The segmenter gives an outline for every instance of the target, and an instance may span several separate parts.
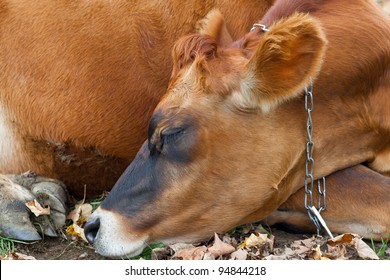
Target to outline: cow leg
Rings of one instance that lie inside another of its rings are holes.
[[[39,232],[49,236],[57,236],[56,230],[65,224],[66,214],[66,209],[65,204],[67,197],[65,187],[61,182],[54,180],[37,176],[30,173],[26,173],[18,176],[13,175],[7,176],[0,176],[0,236],[21,240],[30,241],[41,239]],[[41,205],[50,207],[50,216],[45,215],[36,216],[31,213],[25,205],[26,202],[33,201],[35,198]]]
[[[371,168],[376,171],[379,172],[384,175],[390,177],[390,149],[388,149],[379,154],[375,157],[374,161],[369,164],[370,168]]]
[[[365,238],[372,238],[376,240],[387,237],[390,232],[390,178],[384,176],[362,165],[358,165],[344,170],[339,171],[328,176],[326,180],[327,209],[321,213],[332,233],[356,233]],[[304,204],[304,196],[305,192],[303,188],[288,199],[281,207],[270,215],[263,221],[269,225],[278,225],[296,232],[304,232],[309,233],[316,232],[316,228],[309,219]],[[313,193],[313,201],[317,201],[318,196]]]

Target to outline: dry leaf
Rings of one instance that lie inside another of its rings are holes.
[[[316,260],[321,260],[322,254],[321,249],[320,251],[320,247],[318,244],[317,246],[313,251],[313,259]]]
[[[26,207],[29,208],[32,213],[37,217],[43,215],[50,215],[50,207],[46,208],[43,208],[40,203],[36,200],[34,199],[33,201],[29,201],[25,203]]]
[[[291,246],[291,247],[294,251],[295,254],[298,255],[306,254],[312,250],[314,246],[316,246],[315,238],[308,238],[310,239],[298,240],[294,241]]]
[[[171,251],[168,247],[163,247],[165,248],[156,248],[152,249],[151,254],[152,261],[153,260],[167,259],[169,255],[170,257]]]
[[[92,213],[93,208],[91,204],[87,203],[82,203],[85,201],[82,201],[75,205],[75,209],[73,210],[68,214],[67,219],[69,219],[73,221],[73,223],[77,223],[77,224],[81,225],[88,220],[88,219]]]
[[[362,239],[359,235],[350,233],[346,233],[348,234],[343,234],[332,239],[328,241],[328,245],[335,246],[340,244],[344,244],[352,246],[355,248],[359,256],[364,259],[369,259],[378,260],[379,258],[375,253]]]
[[[315,236],[311,236],[313,237],[307,239],[301,240],[301,243],[305,246],[309,248],[312,248],[317,245],[317,241]]]
[[[74,237],[76,237],[80,238],[87,243],[89,243],[88,242],[86,238],[84,233],[84,229],[79,226],[75,223],[71,225],[66,230],[68,234]]]
[[[239,249],[244,247],[248,247],[246,248],[257,246],[266,244],[268,241],[267,234],[253,234],[253,233],[247,238],[245,238],[245,241],[237,247],[239,248]]]
[[[189,249],[196,248],[192,245],[187,243],[176,243],[168,246],[175,252],[177,252],[184,249]]]
[[[334,246],[342,244],[352,245],[354,238],[358,237],[358,235],[349,233],[344,234],[340,235],[328,240],[327,242],[330,246]]]
[[[199,246],[201,247],[197,247],[188,249],[183,249],[176,252],[173,257],[175,258],[179,258],[183,260],[202,260],[204,256],[206,251],[207,251],[207,247],[205,246]]]
[[[287,260],[287,257],[283,255],[271,255],[264,257],[264,260]]]
[[[215,260],[215,256],[210,252],[206,252],[204,255],[203,260]]]
[[[330,260],[327,256],[323,256],[323,253],[321,252],[320,245],[317,245],[315,249],[313,250],[313,254],[312,258],[315,260]]]
[[[213,246],[212,246],[207,250],[210,252],[216,257],[223,256],[221,255],[229,254],[235,251],[235,249],[232,245],[222,242],[216,233],[215,234],[215,240]]]
[[[379,258],[371,248],[360,238],[355,238],[354,241],[354,246],[356,249],[358,254],[361,258],[366,259],[379,260]]]
[[[295,255],[294,251],[290,248],[286,247],[284,249],[280,248],[279,247],[278,254],[270,255],[265,257],[264,259],[267,260],[284,260],[291,259],[291,257]]]
[[[348,260],[348,258],[346,256],[347,251],[345,245],[333,246],[327,245],[327,251],[324,255],[330,259],[337,260]]]
[[[37,259],[32,256],[29,256],[21,253],[15,252],[7,254],[7,256],[5,257],[0,257],[1,260],[35,260]]]
[[[242,249],[238,249],[238,250],[230,254],[231,258],[229,259],[234,260],[246,260],[247,258],[248,253],[244,250]]]

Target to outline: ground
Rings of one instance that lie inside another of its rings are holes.
[[[257,238],[261,236],[259,228],[263,228],[258,225],[249,225],[238,228],[234,231],[219,236],[224,243],[233,245],[232,251],[226,251],[212,255],[212,248],[216,243],[214,239],[201,244],[189,245],[177,244],[173,246],[163,246],[162,244],[150,252],[150,250],[145,250],[141,258],[150,259],[231,259],[235,252],[241,252],[245,251],[243,259],[276,259],[280,260],[299,259],[348,259],[352,260],[365,259],[372,259],[373,257],[362,255],[353,243],[354,242],[344,240],[333,247],[329,246],[325,237],[317,237],[310,234],[295,234],[272,228],[268,230],[268,237],[265,241],[253,246],[249,245],[249,242],[247,238],[247,246],[243,246],[242,249],[238,249],[245,239],[257,232],[253,237]],[[45,237],[44,240],[31,244],[15,244],[15,252],[22,254],[20,258],[31,257],[43,260],[103,260],[107,258],[97,254],[91,246],[79,239],[74,241],[70,236],[64,234],[60,237],[56,238]],[[387,245],[388,241],[384,240],[383,242],[375,242],[375,252],[380,255],[380,259],[390,259],[390,250]],[[366,240],[367,250],[371,251],[372,246],[371,241]],[[19,258],[15,253],[11,258]]]

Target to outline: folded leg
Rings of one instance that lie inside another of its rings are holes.
[[[390,178],[382,175],[362,165],[358,165],[334,173],[326,177],[326,200],[327,206],[326,210],[321,213],[328,226],[333,233],[356,233],[365,238],[372,238],[376,240],[387,237],[390,232]],[[316,232],[316,229],[308,217],[307,212],[304,206],[304,196],[305,194],[304,187],[288,199],[280,208],[269,215],[264,221],[269,225],[279,225],[286,229],[292,230],[296,232]],[[317,201],[317,193],[313,191],[313,201]]]

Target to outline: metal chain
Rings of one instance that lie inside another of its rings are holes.
[[[261,30],[265,32],[269,31],[269,29],[265,26],[267,25],[256,23],[254,24],[253,25],[250,31],[253,31],[257,29],[258,27],[262,29]]]
[[[309,217],[315,225],[317,229],[317,234],[320,235],[321,225],[325,229],[330,237],[333,238],[332,234],[328,228],[320,213],[321,212],[326,209],[326,186],[325,177],[317,181],[317,189],[319,194],[318,203],[318,210],[313,204],[313,199],[314,179],[313,175],[314,171],[314,159],[313,155],[314,149],[314,143],[312,137],[313,126],[312,122],[311,113],[314,107],[313,98],[313,87],[311,81],[309,87],[305,87],[305,108],[308,116],[307,123],[307,129],[308,139],[306,145],[306,162],[305,167],[306,171],[304,183],[305,187],[305,199],[304,197],[305,208],[307,209]],[[250,31],[253,31],[260,27],[263,32],[268,32],[269,30],[267,26],[259,23],[254,23]]]
[[[311,81],[309,86],[305,88],[305,109],[307,113],[307,131],[308,139],[306,143],[306,151],[305,174],[304,184],[305,190],[304,204],[306,209],[307,209],[310,220],[314,223],[317,229],[317,234],[320,235],[321,230],[321,226],[325,229],[330,237],[333,238],[333,236],[327,226],[320,214],[322,211],[326,209],[326,180],[324,176],[322,179],[317,180],[317,185],[318,197],[317,208],[315,207],[313,202],[314,178],[313,174],[314,172],[314,167],[315,163],[313,155],[314,149],[314,144],[312,136],[313,130],[313,125],[311,113],[314,109],[313,96],[313,87]]]

